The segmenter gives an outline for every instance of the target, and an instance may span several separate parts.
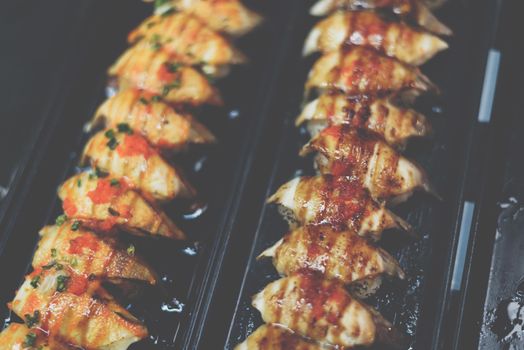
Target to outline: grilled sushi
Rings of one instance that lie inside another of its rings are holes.
[[[135,88],[145,91],[169,103],[197,106],[205,104],[222,105],[222,100],[218,90],[211,85],[207,78],[193,68],[182,64],[182,60],[176,56],[161,50],[152,50],[147,43],[140,43],[128,49],[108,70],[108,74],[117,79],[120,90]]]
[[[106,299],[107,293],[103,292],[99,286],[96,290],[85,278],[76,276],[72,271],[64,269],[60,270],[54,268],[37,270],[27,276],[10,307],[17,315],[48,334],[50,339],[58,339],[77,348],[91,349],[126,350],[131,344],[144,338],[148,335],[147,329],[124,308],[118,305],[110,299]],[[103,297],[97,294],[99,288]]]
[[[368,191],[362,188],[360,183],[348,177],[336,177],[329,175],[311,177],[298,177],[281,186],[275,194],[269,198],[268,202],[279,204],[284,215],[289,221],[301,224],[327,224],[342,229],[347,228],[363,236],[376,240],[380,239],[382,231],[393,228],[405,230],[409,233],[414,232],[409,224],[386,209],[383,204],[377,204],[369,195]]]
[[[12,323],[0,333],[0,350],[21,350],[25,349],[52,350],[73,350],[73,348],[52,340],[48,339],[44,332],[38,329],[30,329],[24,324],[16,323]]]
[[[260,311],[263,320],[268,323],[278,323],[302,335],[320,342],[342,347],[369,346],[377,343],[398,346],[403,340],[399,332],[394,329],[392,325],[373,309],[355,299],[345,290],[343,285],[335,281],[323,279],[316,275],[310,274],[297,274],[272,282],[253,298],[252,305]]]
[[[154,148],[150,146],[145,138],[125,127],[121,126],[120,131],[116,129],[109,129],[97,133],[89,140],[83,152],[82,162],[84,165],[88,159],[93,168],[97,168],[119,179],[125,178],[126,182],[132,187],[139,190],[146,197],[161,201],[171,200],[177,197],[190,198],[195,195],[195,191],[175,168],[164,160]]]
[[[124,280],[138,280],[152,284],[156,284],[156,276],[152,269],[136,256],[132,250],[128,252],[125,248],[119,247],[115,239],[108,237],[101,237],[90,231],[79,227],[78,223],[69,221],[59,226],[46,226],[40,232],[41,239],[32,261],[32,267],[36,269],[54,264],[62,264],[70,267],[78,274],[98,279],[115,281]]]
[[[315,350],[330,349],[315,342],[306,339],[281,326],[270,324],[265,324],[261,326],[242,343],[236,346],[234,350]]]
[[[448,47],[447,43],[436,36],[426,32],[416,30],[404,23],[387,21],[383,19],[376,13],[368,11],[358,11],[354,12],[337,12],[316,24],[308,36],[305,43],[303,53],[307,55],[320,50],[325,53],[335,51],[345,46],[360,46],[374,49],[386,55],[411,65],[421,65],[438,53]]]
[[[347,96],[343,94],[326,93],[307,104],[296,121],[297,126],[308,120],[308,128],[313,136],[317,135],[319,131],[330,125],[348,124],[356,128],[369,130],[381,136],[391,145],[397,148],[403,149],[410,138],[428,136],[431,132],[431,126],[426,117],[412,109],[399,107],[386,98],[377,98],[365,95]]]
[[[300,150],[302,156],[312,152],[318,152],[316,159],[317,166],[322,174],[332,174],[336,176],[349,176],[359,180],[364,187],[368,189],[373,198],[380,201],[389,201],[394,204],[407,200],[416,189],[422,189],[432,194],[436,194],[430,183],[424,170],[400,154],[381,139],[362,130],[354,129],[347,125],[339,125],[326,128]]]
[[[365,9],[368,10],[386,10],[416,23],[426,29],[437,34],[446,35],[451,35],[452,31],[435,17],[427,6],[420,0],[319,0],[310,10],[311,14],[317,16],[323,16],[333,12],[338,9],[355,10]]]
[[[379,278],[383,275],[404,279],[405,275],[395,259],[385,251],[372,245],[365,239],[359,236],[350,230],[338,231],[327,225],[312,225],[301,227],[291,232],[273,246],[262,253],[260,257],[267,257],[272,258],[275,267],[279,274],[288,276],[301,271],[309,271],[316,272],[329,279],[337,280],[344,284],[348,284],[364,280]]]
[[[210,28],[216,31],[222,32],[232,36],[239,36],[247,33],[257,26],[263,20],[260,16],[243,5],[240,0],[172,0],[170,4],[177,9],[193,15],[198,18]]]
[[[98,178],[92,174],[84,172],[72,177],[62,184],[58,191],[59,196],[63,202],[63,208],[66,215],[71,219],[80,221],[85,226],[104,232],[109,231],[116,227],[135,235],[143,235],[159,236],[176,239],[185,239],[185,234],[159,209],[147,201],[137,192],[129,187],[125,180],[112,178]]]
[[[183,12],[166,15],[154,15],[145,20],[141,25],[129,34],[128,39],[129,43],[135,43],[142,38],[144,46],[150,50],[155,51],[160,50],[176,55],[183,63],[191,65],[202,65],[206,71],[210,73],[218,72],[219,68],[233,64],[239,64],[247,62],[245,56],[241,53],[227,40],[222,36],[209,28],[197,18],[189,14]]]
[[[203,144],[214,143],[216,140],[214,136],[208,129],[189,114],[180,109],[176,109],[146,93],[135,90],[126,90],[116,94],[104,102],[98,109],[91,123],[91,128],[101,124],[109,128],[117,128],[119,124],[127,123],[132,130],[144,136],[152,146],[163,149],[177,150],[189,144]]]
[[[358,47],[343,49],[325,54],[315,63],[308,77],[306,85],[306,94],[312,89],[326,90],[331,89],[338,90],[346,94],[383,94],[396,91],[409,90],[420,92],[432,91],[438,93],[438,88],[416,68],[405,65],[393,59],[385,57],[372,50]]]

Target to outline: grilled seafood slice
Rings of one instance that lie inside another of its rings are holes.
[[[113,129],[99,132],[92,137],[85,147],[82,159],[82,164],[89,160],[93,168],[97,168],[119,179],[124,178],[130,186],[137,189],[146,197],[161,201],[171,200],[177,197],[191,198],[195,195],[195,191],[175,168],[165,161],[154,148],[150,146],[145,138],[133,132],[128,128],[120,127],[121,131]]]
[[[104,232],[112,230],[116,226],[129,233],[142,236],[146,235],[159,236],[176,239],[186,239],[185,234],[158,208],[148,202],[137,192],[131,189],[123,179],[105,178],[97,178],[92,174],[84,172],[72,177],[62,184],[58,191],[59,196],[63,202],[63,210],[69,218],[81,221],[83,225]]]
[[[309,74],[306,86],[306,94],[313,88],[322,90],[331,89],[339,90],[349,95],[366,94],[382,94],[395,91],[412,90],[419,92],[433,91],[438,93],[438,88],[416,68],[407,66],[393,59],[385,57],[372,50],[358,47],[350,48],[324,54],[314,65]]]
[[[385,9],[406,19],[411,20],[428,30],[437,34],[446,35],[452,35],[452,31],[435,17],[428,7],[421,0],[319,0],[310,10],[311,14],[317,16],[323,16],[333,12],[338,9],[355,10],[365,9],[370,10]]]
[[[232,64],[240,64],[246,62],[246,57],[241,53],[227,40],[222,36],[209,28],[197,18],[189,14],[183,12],[164,15],[154,15],[146,19],[142,24],[129,34],[128,39],[129,43],[135,43],[142,38],[145,47],[153,51],[162,50],[175,55],[184,63],[191,65],[198,65],[214,67],[225,66]]]
[[[259,310],[264,321],[270,323],[278,323],[302,335],[321,342],[343,347],[368,346],[377,343],[386,344],[395,346],[402,342],[402,337],[399,332],[395,330],[391,323],[386,320],[377,312],[370,307],[356,300],[344,289],[343,285],[335,281],[323,279],[316,275],[310,274],[297,274],[272,282],[253,298],[252,305]]]
[[[241,1],[237,0],[172,0],[171,3],[176,9],[189,13],[197,17],[213,30],[225,33],[234,36],[240,36],[246,34],[259,25],[262,20],[261,16],[244,6]]]
[[[79,227],[78,223],[69,221],[59,226],[46,226],[40,232],[41,239],[32,261],[32,267],[36,269],[54,264],[60,264],[70,266],[78,274],[95,278],[114,281],[125,280],[139,280],[152,284],[156,284],[156,276],[152,269],[134,254],[134,249],[127,251],[118,246],[117,242],[114,238],[106,237],[101,237],[92,232]]]
[[[385,208],[384,204],[380,205],[371,199],[367,190],[363,189],[360,183],[347,177],[336,177],[329,175],[312,177],[298,177],[281,186],[275,194],[269,198],[268,202],[278,204],[285,209],[281,210],[287,218],[300,224],[329,224],[341,229],[347,227],[360,235],[376,240],[380,239],[382,231],[393,228],[401,229],[413,234],[412,226]]]
[[[394,104],[387,98],[376,98],[364,95],[348,96],[342,94],[324,93],[317,99],[312,101],[306,105],[301,114],[296,121],[297,126],[308,120],[308,128],[313,136],[317,135],[319,131],[330,125],[348,124],[356,128],[370,130],[382,137],[391,145],[403,150],[410,138],[428,136],[431,132],[431,126],[426,117],[412,109],[399,107]]]
[[[305,56],[317,51],[321,51],[325,53],[335,51],[345,46],[360,46],[372,49],[411,65],[420,65],[426,62],[439,52],[447,48],[447,43],[434,35],[414,29],[404,23],[385,21],[378,14],[368,11],[358,11],[354,12],[337,12],[316,24],[306,39],[303,51]]]
[[[350,176],[359,180],[365,188],[369,190],[372,197],[380,201],[388,200],[392,203],[399,203],[409,198],[415,190],[422,189],[432,194],[436,194],[430,183],[424,170],[401,155],[391,147],[377,137],[362,130],[354,129],[347,125],[336,125],[325,129],[320,133],[301,150],[302,156],[312,152],[318,152],[316,163],[321,173],[326,174],[332,174],[336,176]]]
[[[10,305],[11,310],[21,317],[48,334],[50,339],[58,339],[77,348],[114,350],[125,350],[133,343],[146,337],[148,333],[146,328],[124,308],[109,299],[101,298],[92,294],[99,291],[104,295],[108,295],[99,287],[93,287],[86,278],[75,275],[73,271],[52,269],[36,270],[26,277],[25,281],[18,291],[14,300]]]
[[[45,333],[38,329],[30,329],[24,324],[16,323],[12,323],[0,333],[0,350],[21,350],[25,349],[52,350],[74,350],[72,348],[54,341],[50,341],[45,334]]]
[[[261,326],[242,343],[236,346],[235,350],[304,350],[317,350],[328,349],[328,348],[314,342],[306,339],[281,326],[270,324],[265,324]]]
[[[144,136],[150,144],[161,149],[178,150],[189,144],[207,144],[216,142],[214,135],[203,125],[188,113],[178,110],[146,93],[136,90],[126,90],[116,94],[107,100],[98,108],[92,121],[90,127],[94,127],[101,124],[109,128],[115,128],[124,123],[128,124],[132,130]]]
[[[348,284],[366,279],[379,278],[383,275],[404,279],[405,275],[395,259],[387,252],[370,244],[367,240],[359,236],[350,230],[338,231],[327,225],[320,225],[314,226],[308,225],[292,231],[274,245],[262,253],[259,257],[267,257],[272,258],[275,267],[279,274],[288,276],[301,271],[310,271],[317,272],[330,279],[338,280],[344,284]]]
[[[181,59],[162,50],[152,50],[147,43],[139,43],[123,53],[120,57],[108,70],[109,75],[117,78],[120,90],[135,88],[144,90],[169,103],[198,106],[203,104],[222,105],[222,100],[217,89],[213,87],[205,77],[195,69],[183,65]]]

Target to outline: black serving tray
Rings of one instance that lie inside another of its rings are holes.
[[[376,296],[367,300],[411,338],[410,349],[447,349],[454,329],[449,326],[449,315],[456,309],[455,296],[464,290],[463,279],[464,264],[461,258],[456,260],[460,237],[466,237],[468,216],[467,194],[477,189],[481,181],[474,171],[476,164],[471,158],[476,155],[476,128],[481,97],[490,94],[484,92],[483,83],[489,50],[492,46],[499,16],[499,2],[490,0],[476,1],[450,1],[436,14],[456,32],[449,40],[450,49],[422,67],[423,72],[439,85],[443,92],[442,96],[421,98],[416,106],[431,119],[436,133],[431,140],[411,144],[406,154],[424,166],[444,200],[439,201],[419,193],[407,203],[394,210],[414,225],[422,238],[415,242],[386,239],[381,244],[397,258],[408,276],[406,283],[391,282],[384,285]],[[303,101],[303,84],[313,60],[300,57],[301,48],[307,33],[316,20],[307,14],[311,2],[300,0],[289,0],[285,2],[290,9],[288,28],[282,34],[287,50],[273,96],[268,102],[271,119],[260,138],[260,142],[253,156],[253,167],[247,174],[247,183],[239,204],[229,241],[222,254],[223,263],[217,266],[218,276],[205,285],[205,290],[211,290],[207,303],[210,307],[197,316],[202,331],[194,334],[190,348],[210,349],[218,346],[230,349],[243,340],[262,323],[259,313],[250,306],[251,296],[278,277],[270,262],[257,261],[256,256],[279,239],[287,231],[287,224],[282,220],[273,206],[265,204],[266,198],[285,182],[298,175],[313,173],[311,160],[297,157],[298,151],[308,138],[304,130],[297,130],[293,123]]]
[[[229,233],[231,210],[236,204],[244,173],[248,168],[257,133],[263,128],[267,114],[263,113],[278,62],[275,52],[282,50],[280,34],[287,25],[287,14],[280,11],[279,1],[246,1],[247,5],[262,14],[266,19],[260,28],[237,41],[238,46],[251,60],[245,67],[234,68],[230,76],[218,83],[226,104],[225,108],[209,108],[202,110],[198,116],[217,136],[219,144],[208,148],[196,148],[175,157],[201,195],[201,212],[168,205],[165,210],[188,234],[190,242],[173,242],[130,238],[137,250],[157,271],[162,278],[159,287],[142,289],[140,298],[131,301],[128,306],[131,312],[146,322],[151,334],[150,339],[134,345],[131,349],[183,349],[195,328],[194,315],[199,314],[202,299],[208,291],[202,285],[212,277],[209,273],[215,266],[216,257]],[[2,274],[0,289],[0,314],[8,323],[17,319],[7,310],[6,303],[11,300],[29,269],[39,230],[43,225],[51,224],[61,211],[56,189],[61,182],[77,171],[78,157],[89,136],[83,132],[83,125],[90,119],[96,108],[104,100],[107,83],[106,68],[126,49],[126,34],[152,12],[153,7],[138,0],[116,0],[112,1],[78,0],[72,9],[70,2],[57,0],[48,2],[26,1],[8,6],[2,14],[11,14],[28,28],[12,48],[15,54],[25,54],[24,45],[30,45],[31,36],[39,30],[36,19],[44,13],[50,23],[64,16],[73,16],[62,29],[68,31],[68,39],[56,44],[62,51],[63,62],[57,66],[44,65],[53,75],[57,83],[41,89],[48,95],[46,108],[35,106],[26,128],[32,132],[26,138],[12,139],[13,151],[22,146],[24,141],[30,144],[20,155],[9,191],[0,208],[0,263]],[[5,114],[2,123],[25,123],[15,115]],[[22,95],[12,94],[18,105],[29,103]],[[14,71],[26,61],[12,62]],[[37,77],[25,77],[26,84],[32,84]]]

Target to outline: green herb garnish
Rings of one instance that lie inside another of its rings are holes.
[[[65,275],[61,275],[57,277],[57,286],[56,288],[57,292],[62,292],[66,290],[67,289],[67,285],[70,279],[70,277]]]
[[[82,182],[79,178],[77,181],[77,186],[80,187],[81,187],[82,183]]]
[[[117,126],[118,131],[121,133],[123,133],[132,134],[133,132],[129,124],[125,123],[119,123]]]
[[[167,69],[170,73],[174,73],[178,71],[181,66],[182,68],[182,64],[178,63],[168,63],[170,62],[166,63],[166,67]]]
[[[41,278],[40,275],[36,275],[38,276],[33,277],[30,283],[30,284],[34,289],[38,288],[40,281]]]
[[[161,100],[161,96],[157,95],[154,95],[151,100],[154,102],[159,102]]]
[[[112,150],[115,150],[119,143],[118,142],[116,139],[117,138],[111,138],[107,143],[106,145]]]
[[[55,258],[57,256],[57,252],[56,248],[52,248],[51,251],[51,257]]]
[[[144,97],[140,97],[139,102],[140,102],[145,105],[148,105],[149,103],[149,101]]]
[[[56,218],[55,223],[58,226],[60,226],[68,220],[68,218],[65,214],[61,214],[63,215],[60,215]]]
[[[40,322],[40,317],[41,315],[39,310],[35,310],[33,315],[27,314],[25,314],[25,321],[28,327],[31,328]]]
[[[165,96],[167,96],[172,89],[176,89],[180,87],[181,85],[181,81],[178,79],[173,82],[164,86],[162,91],[162,95]]]
[[[155,0],[155,3],[154,4],[156,9],[158,9],[158,8],[167,4],[171,1],[169,0]]]
[[[80,227],[80,223],[79,221],[75,221],[71,226],[71,230],[73,231],[77,231]]]
[[[35,345],[37,337],[36,334],[31,332],[27,334],[25,340],[23,344],[24,347],[32,347]]]
[[[132,244],[131,243],[127,249],[127,254],[133,256],[135,253],[135,246]]]
[[[97,167],[96,166],[95,171],[96,177],[101,178],[105,177],[106,175],[107,174],[102,171],[102,170]]]
[[[56,265],[56,261],[52,260],[54,261],[52,261],[47,264],[42,266],[42,267],[44,270],[48,270],[52,268]]]
[[[111,139],[115,138],[115,134],[113,129],[110,129],[108,130],[103,134],[108,138]]]

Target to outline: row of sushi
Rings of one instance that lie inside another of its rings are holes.
[[[319,51],[323,54],[313,66],[306,83],[306,98],[314,91],[320,96],[305,105],[296,122],[297,127],[305,123],[313,139],[300,150],[300,156],[316,153],[315,164],[320,175],[297,177],[284,185],[267,201],[277,204],[292,229],[282,239],[262,253],[258,258],[270,258],[282,278],[271,283],[253,297],[252,304],[260,313],[265,323],[235,349],[345,349],[378,345],[389,347],[403,347],[407,338],[374,309],[361,301],[379,289],[383,277],[405,279],[405,274],[394,257],[376,244],[385,229],[397,229],[416,236],[408,223],[389,210],[391,206],[406,200],[418,188],[436,195],[423,169],[400,153],[411,138],[428,136],[432,127],[424,116],[409,106],[413,98],[426,91],[439,91],[417,68],[448,45],[435,34],[450,35],[451,31],[434,17],[426,6],[419,0],[321,0],[311,8],[311,15],[329,15],[315,25],[304,43],[304,55]]]
[[[221,104],[220,93],[211,85],[208,75],[224,75],[230,65],[245,62],[245,57],[233,47],[229,37],[246,33],[260,22],[261,18],[238,1],[175,0],[156,2],[156,13],[128,35],[130,47],[109,70],[109,75],[117,80],[119,91],[99,106],[90,128],[104,126],[104,130],[95,133],[85,147],[81,163],[90,165],[91,170],[78,173],[64,182],[57,191],[65,213],[57,218],[55,225],[43,228],[40,233],[41,238],[32,262],[32,270],[8,307],[26,323],[11,323],[0,335],[0,350],[29,349],[87,349],[122,350],[149,335],[146,326],[121,306],[101,285],[107,282],[119,285],[128,281],[156,284],[158,278],[152,268],[138,256],[133,245],[125,246],[119,238],[120,231],[135,235],[184,240],[186,236],[162,210],[160,204],[179,198],[195,198],[196,192],[178,169],[167,160],[167,156],[192,144],[208,144],[216,141],[212,133],[192,116],[198,106],[205,104]]]

